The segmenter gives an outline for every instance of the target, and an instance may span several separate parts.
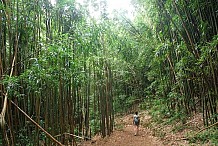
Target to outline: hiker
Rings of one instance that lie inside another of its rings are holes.
[[[136,113],[135,111],[135,113],[133,117],[133,122],[134,128],[135,136],[138,135],[139,127],[140,122],[140,118],[137,111]]]

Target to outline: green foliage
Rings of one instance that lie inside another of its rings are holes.
[[[190,141],[190,143],[192,143],[205,144],[209,142],[211,146],[212,145],[216,145],[218,142],[218,132],[216,128],[214,130],[213,128],[208,130],[207,130],[200,133],[196,136],[191,138]]]
[[[156,121],[158,123],[162,123],[164,118],[170,116],[170,114],[166,106],[163,106],[166,104],[163,104],[163,100],[157,100],[153,101],[153,100],[149,102],[148,100],[147,102],[152,104],[153,106],[149,109],[147,109],[151,115],[154,121]]]
[[[75,124],[75,133],[80,135],[84,131],[83,127],[94,129],[96,134],[102,127],[101,119],[106,109],[102,106],[108,96],[110,101],[114,100],[112,110],[116,113],[128,111],[133,105],[143,101],[139,106],[144,109],[149,109],[155,121],[162,122],[165,117],[168,124],[180,120],[185,121],[187,115],[200,108],[209,115],[203,120],[215,122],[217,118],[217,110],[216,98],[218,93],[217,88],[217,56],[217,45],[218,41],[216,15],[217,6],[214,1],[200,1],[144,0],[133,0],[137,12],[135,20],[131,21],[122,14],[117,14],[113,20],[108,17],[105,11],[100,11],[102,19],[98,20],[92,19],[88,11],[89,3],[84,7],[77,5],[74,0],[59,0],[56,5],[52,6],[49,1],[29,1],[8,1],[6,7],[0,2],[1,24],[1,43],[2,52],[0,57],[1,73],[7,71],[17,48],[16,64],[13,78],[4,74],[0,84],[8,93],[10,98],[19,97],[18,104],[38,120],[41,115],[43,121],[50,121],[53,116],[57,119],[62,118],[49,127],[53,133],[58,134],[65,128],[69,131],[69,122]],[[15,128],[20,133],[17,138],[21,144],[30,144],[26,129],[19,125]],[[9,118],[19,117],[15,112]],[[37,131],[31,130],[34,136],[37,136]],[[73,114],[74,118],[67,117],[69,113]],[[18,123],[24,123],[23,118],[20,118]],[[101,10],[106,10],[104,3]],[[66,116],[60,111],[66,111]],[[165,136],[164,132],[158,135]],[[44,134],[39,136],[44,139]],[[64,119],[70,120],[65,123]],[[178,126],[177,130],[183,129]],[[57,124],[58,122],[64,125]]]
[[[180,111],[175,112],[174,114],[168,115],[170,116],[168,120],[167,119],[166,124],[172,124],[179,121],[183,123],[185,123],[187,116],[184,112]]]
[[[17,139],[19,140],[19,144],[22,145],[34,145],[32,141],[34,140],[30,139],[29,135],[26,135],[27,131],[27,127],[23,127],[25,128],[21,128],[18,132]]]
[[[145,110],[149,111],[149,113],[152,117],[153,121],[157,122],[158,123],[167,124],[171,124],[176,123],[180,121],[183,123],[185,123],[187,117],[186,113],[182,110],[178,111],[173,111],[173,110],[168,108],[167,103],[168,102],[163,99],[152,99],[146,98],[143,103],[140,104],[140,107],[144,108]]]
[[[138,99],[138,97],[132,96],[120,95],[117,97],[115,97],[114,103],[114,107],[115,113],[124,113],[130,109]]]
[[[118,130],[122,131],[125,127],[124,128],[125,124],[116,124],[115,126],[116,130]]]
[[[6,88],[8,93],[8,97],[10,98],[15,97],[22,97],[23,95],[19,93],[20,87],[21,87],[19,82],[19,78],[14,76],[14,77],[5,76],[3,80],[1,82],[0,80],[0,84],[4,85]]]

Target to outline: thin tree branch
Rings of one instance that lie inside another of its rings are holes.
[[[217,122],[213,124],[198,131],[194,136],[195,136],[201,132],[214,126],[218,124],[218,122]]]

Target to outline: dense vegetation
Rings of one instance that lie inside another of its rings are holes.
[[[138,103],[146,102],[156,107],[162,116],[189,116],[196,112],[201,112],[205,126],[217,123],[218,70],[218,9],[217,0],[192,0],[188,1],[162,0],[133,0],[132,3],[136,9],[136,17],[133,22],[126,17],[125,12],[115,13],[113,18],[109,17],[107,10],[107,2],[104,0],[88,2],[86,6],[80,6],[72,0],[57,0],[56,5],[52,5],[49,0],[13,0],[0,0],[0,95],[1,99],[0,103],[2,111],[0,117],[1,128],[0,143],[7,145],[38,145],[43,142],[49,145],[58,141],[64,145],[77,142],[75,137],[89,138],[99,132],[103,137],[112,133],[114,124],[114,114],[126,112]],[[92,18],[88,10],[89,4],[101,13],[99,19]]]

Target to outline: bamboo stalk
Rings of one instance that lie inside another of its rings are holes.
[[[8,92],[8,90],[5,95],[3,107],[0,115],[0,124],[2,128],[5,124],[5,118],[4,120],[7,106]],[[16,56],[17,52],[15,52],[13,60],[11,67],[11,70],[9,78],[10,76],[11,78],[14,69],[15,59],[16,61]]]
[[[199,58],[199,54],[198,53],[195,49],[194,44],[192,40],[188,30],[187,29],[185,22],[184,22],[180,13],[176,4],[175,0],[173,2],[173,3],[176,10],[180,19],[181,19],[183,27],[185,31],[189,41],[192,48],[192,50],[197,58]]]
[[[40,129],[50,138],[56,143],[61,146],[65,146],[63,145],[58,141],[50,134],[44,129],[36,122],[30,117],[21,109],[11,100],[10,101],[20,112],[24,114],[24,116],[28,118],[34,125]]]

